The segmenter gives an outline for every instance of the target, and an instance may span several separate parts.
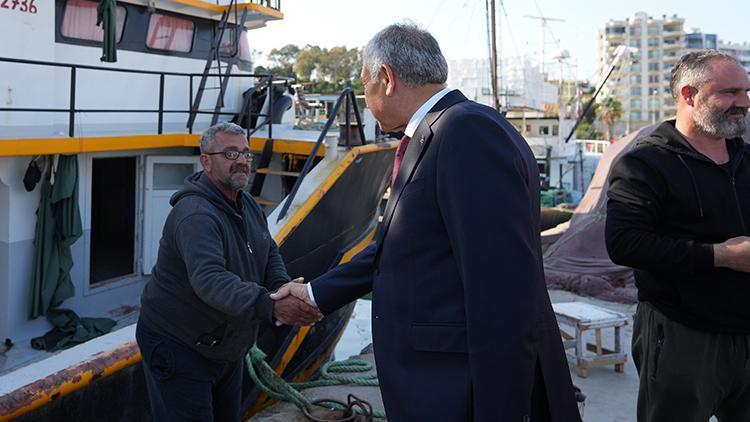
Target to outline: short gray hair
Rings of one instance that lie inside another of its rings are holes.
[[[448,66],[437,41],[431,34],[412,23],[407,22],[391,25],[380,31],[368,42],[363,51],[362,56],[363,67],[367,70],[372,80],[377,80],[379,69],[383,64],[390,66],[397,75],[407,86],[416,87],[432,83],[441,84],[446,82],[448,73]]]
[[[738,59],[728,54],[714,50],[701,50],[683,55],[671,70],[670,87],[672,95],[675,100],[679,97],[681,87],[687,85],[699,88],[710,80],[709,67],[712,62],[718,60],[725,60],[736,64],[741,67],[742,66]]]
[[[203,132],[200,138],[200,152],[203,153],[209,152],[215,141],[217,133],[222,132],[233,134],[238,134],[246,136],[245,129],[235,123],[227,122],[221,122],[210,127]]]

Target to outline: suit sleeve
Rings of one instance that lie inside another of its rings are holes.
[[[607,248],[610,258],[617,264],[648,271],[678,275],[709,271],[713,268],[713,246],[688,239],[680,239],[660,234],[657,229],[667,188],[661,175],[632,153],[624,155],[613,167],[609,182],[605,235]]]
[[[469,368],[473,387],[475,419],[492,420],[499,408],[508,410],[510,415],[520,412],[525,403],[509,403],[501,398],[516,397],[519,391],[530,391],[535,362],[532,349],[537,284],[542,276],[538,250],[539,220],[530,213],[539,212],[531,195],[538,195],[538,190],[530,189],[525,159],[502,124],[488,116],[462,115],[460,124],[449,124],[440,134],[442,140],[438,157],[437,184],[438,203],[463,286],[466,317]]]
[[[374,264],[374,259],[377,248],[377,243],[373,242],[366,248],[356,255],[347,263],[334,268],[311,282],[316,304],[323,314],[328,314],[372,291]]]
[[[235,274],[227,270],[222,241],[223,236],[218,223],[211,216],[204,214],[193,214],[182,220],[176,230],[176,244],[186,266],[189,282],[197,296],[207,304],[219,311],[235,318],[259,319],[268,322],[272,321],[273,303],[266,288],[261,285],[262,280],[243,280]],[[200,230],[190,230],[189,227],[200,227]]]

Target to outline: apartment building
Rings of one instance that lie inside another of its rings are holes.
[[[547,81],[537,65],[527,57],[504,57],[500,66],[502,70],[498,78],[498,87],[501,106],[505,109],[516,107],[527,107],[539,110],[544,110],[550,107],[556,107],[558,95],[558,83]],[[470,99],[486,105],[492,106],[490,66],[487,59],[448,60],[449,72],[447,84],[451,87],[459,89]]]
[[[741,43],[727,42],[720,40],[718,46],[719,51],[727,53],[737,58],[750,76],[750,44],[746,42]]]
[[[703,33],[697,28],[691,28],[685,35],[685,51],[695,51],[705,49],[716,49],[720,51],[731,55],[738,59],[750,75],[750,45],[746,42],[741,43],[729,42],[719,39],[717,34],[709,34]]]
[[[670,71],[684,51],[685,42],[684,19],[675,15],[655,18],[644,12],[639,12],[626,19],[609,21],[598,31],[597,54],[597,69],[600,81],[608,73],[616,47],[623,45],[637,49],[633,60],[623,67],[614,80],[609,81],[608,94],[618,99],[621,103],[624,112],[620,122],[616,124],[613,132],[617,137],[644,126],[675,115],[675,104],[669,89]]]

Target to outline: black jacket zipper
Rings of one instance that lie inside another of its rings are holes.
[[[741,206],[738,195],[736,190],[735,179],[734,175],[730,175],[730,179],[734,196],[736,207],[738,214],[739,219],[742,230],[742,235],[748,235],[747,231],[746,226],[742,212]]]

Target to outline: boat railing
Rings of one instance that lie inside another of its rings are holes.
[[[28,64],[28,65],[66,68],[70,70],[69,85],[69,108],[0,107],[0,112],[27,112],[68,113],[68,137],[75,137],[76,113],[153,113],[157,115],[157,134],[162,135],[164,131],[164,115],[169,114],[190,114],[194,91],[194,79],[202,77],[203,73],[191,73],[103,67],[34,60],[0,57],[0,63]],[[121,109],[103,108],[77,108],[76,103],[76,97],[78,81],[77,71],[82,69],[95,71],[125,73],[144,75],[159,75],[158,109],[141,109],[125,108]],[[165,93],[165,82],[167,77],[187,78],[189,92],[189,99],[186,109],[165,109],[164,105]],[[268,83],[271,106],[273,100],[272,85],[278,83],[291,84],[295,78],[281,77],[270,74],[235,74],[225,75],[217,73],[207,75],[212,77],[249,78],[259,79]],[[193,113],[213,115],[236,115],[239,111],[193,111]],[[269,107],[268,113],[255,113],[248,111],[251,116],[264,117],[269,121],[273,122],[273,107]],[[187,132],[192,134],[192,126],[186,126]],[[269,128],[268,138],[272,137],[271,124]]]
[[[281,8],[280,4],[281,0],[242,0],[238,2],[240,4],[245,3],[256,4],[276,10],[280,10]],[[216,5],[225,5],[229,2],[225,1],[216,0]]]
[[[253,3],[259,4],[263,6],[277,10],[280,10],[281,8],[280,4],[281,0],[248,0],[248,2]]]
[[[344,130],[343,134],[345,147],[351,146],[351,115],[354,115],[357,125],[358,134],[362,144],[366,143],[363,126],[353,89],[351,87],[344,90],[337,99],[327,120],[294,185],[287,197],[277,218],[277,223],[284,218],[294,199],[305,177],[311,169],[318,152],[325,139],[328,132],[333,124],[337,119],[339,110],[343,101],[345,103]]]

